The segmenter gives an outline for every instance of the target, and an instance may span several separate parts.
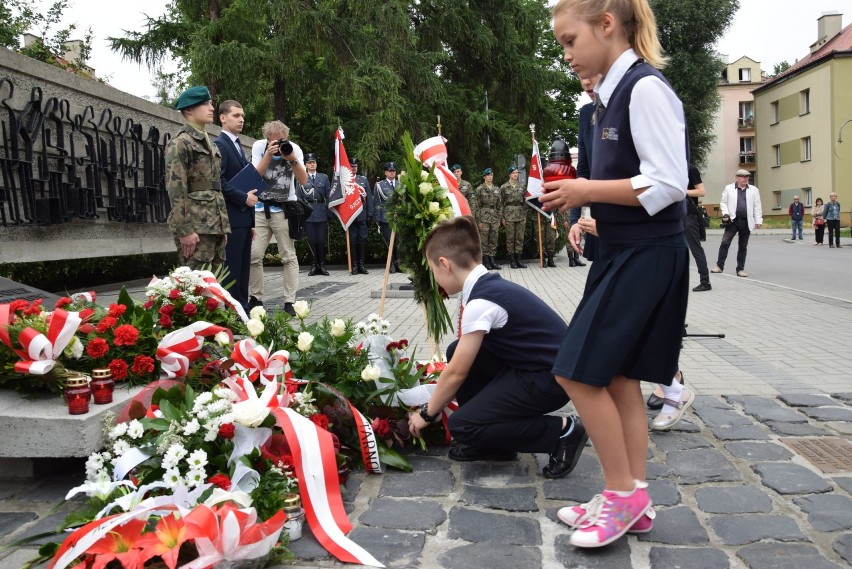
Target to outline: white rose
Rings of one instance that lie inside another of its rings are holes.
[[[346,329],[346,325],[343,319],[336,319],[331,322],[331,326],[330,331],[331,335],[335,337],[340,337],[345,333]]]
[[[298,337],[297,346],[300,351],[305,352],[310,351],[314,337],[313,335],[307,332],[301,332]]]
[[[254,428],[259,426],[269,414],[270,408],[259,399],[249,399],[244,401],[234,404],[232,410],[233,418],[233,422],[248,427]]]
[[[429,176],[429,172],[425,170],[421,170],[421,179],[424,180],[428,180]]]
[[[256,337],[264,331],[265,327],[263,323],[259,320],[255,319],[251,319],[245,324],[251,336]]]
[[[440,212],[440,204],[437,202],[430,202],[429,205],[429,212],[432,213],[436,213]]]
[[[308,302],[303,300],[293,302],[293,308],[298,318],[304,320],[308,316],[310,312],[310,308]]]
[[[423,182],[419,184],[420,193],[424,195],[428,195],[433,189],[432,184],[431,184],[427,182]]]
[[[445,214],[441,214],[437,217],[437,221],[440,222],[446,221],[448,218]]]
[[[228,346],[231,342],[229,335],[226,332],[222,331],[217,333],[214,337],[215,342],[222,346]]]
[[[374,380],[372,381],[378,380],[381,376],[381,371],[379,367],[374,365],[368,365],[361,371],[361,376],[362,380],[367,381]]]
[[[250,318],[260,320],[264,318],[267,314],[263,306],[255,306],[250,310],[249,314]]]

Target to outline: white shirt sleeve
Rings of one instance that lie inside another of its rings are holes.
[[[682,201],[686,196],[688,181],[686,150],[686,130],[682,103],[671,89],[655,76],[649,76],[638,80],[633,89],[629,108],[632,138],[640,161],[640,175],[633,177],[631,181],[634,190],[648,188],[637,197],[649,215],[654,215],[669,205]]]
[[[508,314],[504,308],[490,301],[483,299],[474,299],[465,304],[462,320],[462,334],[465,334],[477,331],[483,331],[488,334],[492,329],[498,329],[504,327],[508,320]]]
[[[252,164],[256,169],[261,162],[266,148],[267,142],[265,139],[259,139],[254,142],[252,146]]]

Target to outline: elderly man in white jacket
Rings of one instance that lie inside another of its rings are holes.
[[[720,245],[717,264],[710,272],[722,274],[729,247],[735,235],[739,234],[736,273],[740,277],[748,277],[744,269],[750,232],[756,228],[760,228],[763,222],[759,188],[748,183],[750,172],[741,169],[736,172],[736,183],[726,186],[722,194],[720,205],[723,217],[730,216],[730,223],[726,228]]]

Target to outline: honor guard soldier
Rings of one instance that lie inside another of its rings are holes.
[[[373,208],[371,194],[369,190],[369,182],[366,177],[358,174],[359,163],[357,158],[352,158],[349,163],[355,174],[355,181],[362,203],[362,210],[350,225],[349,229],[353,260],[351,274],[369,274],[365,266],[366,260],[366,247],[368,232],[368,224],[372,224],[374,218],[372,212]]]
[[[496,253],[500,226],[502,218],[502,209],[501,192],[499,188],[493,184],[493,169],[485,168],[482,175],[483,183],[476,188],[474,192],[476,205],[475,216],[481,234],[483,257],[483,265],[490,270],[498,270],[503,268],[493,260]]]
[[[179,133],[169,141],[165,156],[166,187],[171,203],[168,224],[174,236],[180,264],[196,269],[209,264],[215,270],[223,265],[226,257],[225,245],[230,228],[226,204],[221,189],[220,151],[205,132],[205,125],[213,123],[214,109],[208,88],[199,86],[186,89],[177,99],[175,107],[182,115],[186,123]]]
[[[312,206],[312,212],[305,222],[306,231],[309,248],[313,257],[313,265],[307,276],[323,275],[328,277],[329,273],[324,267],[328,220],[328,210],[327,206],[330,189],[330,182],[326,174],[317,172],[317,157],[315,153],[308,153],[305,157],[305,166],[309,180],[304,185],[299,184],[297,188],[297,195]]]
[[[544,266],[546,268],[555,268],[556,266],[554,259],[556,252],[556,241],[558,231],[563,230],[567,234],[570,228],[569,215],[553,211],[551,212],[555,217],[555,225],[545,217],[542,221],[543,226],[542,228],[543,234],[544,248],[546,259]],[[578,257],[576,252],[573,252],[569,245],[568,252],[570,266],[577,266]],[[586,266],[582,262],[580,266]]]
[[[375,210],[375,217],[379,224],[380,231],[387,247],[390,242],[391,232],[385,210],[385,202],[395,190],[398,184],[396,177],[396,165],[392,162],[388,162],[384,164],[385,175],[385,179],[376,183],[373,197]],[[395,273],[400,270],[398,263],[396,251],[395,247],[391,254],[392,262],[390,272]]]
[[[511,268],[528,268],[521,260],[523,249],[528,207],[525,202],[525,192],[518,181],[519,175],[518,168],[513,165],[508,168],[509,180],[500,187],[501,199],[503,208],[502,219],[505,226],[507,251],[511,261]]]
[[[460,191],[467,201],[473,212],[473,187],[470,182],[462,178],[463,174],[462,167],[458,164],[452,165],[452,171],[456,178],[459,186]]]

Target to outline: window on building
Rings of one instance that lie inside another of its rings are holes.
[[[773,209],[780,209],[782,208],[781,201],[781,192],[779,191],[774,191],[773,194],[774,198],[774,202]]]
[[[800,92],[800,115],[802,115],[810,113],[810,96],[809,98],[810,90],[806,89]]]
[[[801,139],[801,151],[802,161],[807,161],[811,160],[811,137],[806,137]]]
[[[739,81],[742,82],[749,82],[751,81],[750,77],[751,73],[750,74],[751,69],[749,68],[739,68]]]
[[[804,204],[809,207],[812,206],[812,188],[807,187],[809,188],[802,188],[802,192],[803,196]]]
[[[778,100],[771,103],[772,124],[776,124],[780,121],[779,106]]]
[[[754,137],[740,137],[740,164],[755,163],[754,141]]]
[[[780,145],[772,145],[773,163],[773,167],[779,167],[781,164],[781,150]]]
[[[739,127],[744,128],[753,127],[753,101],[741,101],[739,104]]]

